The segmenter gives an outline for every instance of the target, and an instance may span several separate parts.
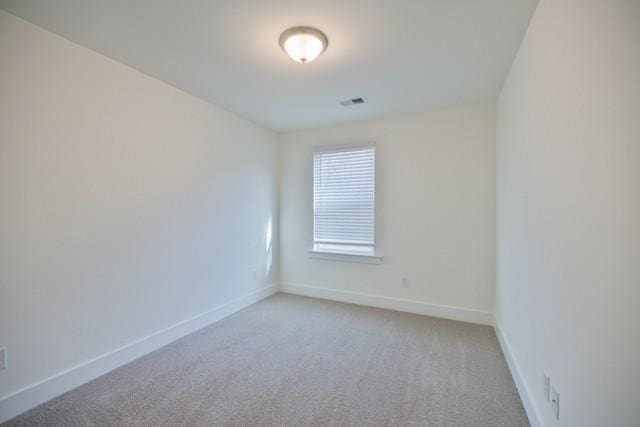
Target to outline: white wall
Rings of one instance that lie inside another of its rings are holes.
[[[492,105],[468,108],[428,112],[342,126],[284,134],[281,139],[280,165],[281,249],[281,282],[293,285],[307,285],[490,312],[493,308],[495,237],[495,110]],[[314,145],[376,142],[376,250],[385,257],[382,265],[369,265],[313,259],[308,258],[307,251],[312,247],[312,152]],[[401,277],[409,278],[409,288],[402,288]]]
[[[156,331],[265,286],[277,273],[273,268],[267,276],[267,265],[278,249],[267,254],[267,226],[277,223],[276,135],[154,79],[0,11],[0,345],[8,348],[9,368],[0,372],[0,397]]]
[[[498,244],[496,316],[543,423],[549,426],[631,426],[640,423],[640,5],[637,0],[571,0],[559,1],[541,0],[501,94],[498,109]],[[560,393],[560,422],[555,421],[542,393],[542,371],[547,370]]]

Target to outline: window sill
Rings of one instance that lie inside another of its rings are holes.
[[[328,251],[316,250],[313,249],[308,251],[309,258],[345,262],[349,262],[369,264],[379,265],[382,264],[383,257],[375,255],[346,253]]]

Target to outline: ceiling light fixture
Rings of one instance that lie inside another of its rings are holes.
[[[290,28],[283,32],[279,39],[280,45],[283,49],[294,61],[305,64],[314,60],[328,47],[328,40],[324,33],[314,28],[305,26],[299,26]]]

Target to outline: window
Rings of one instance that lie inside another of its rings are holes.
[[[346,148],[332,148],[322,147],[315,150],[313,155],[314,165],[314,189],[313,194],[314,212],[314,252],[333,253],[355,255],[374,256],[375,192],[375,146],[369,145]]]

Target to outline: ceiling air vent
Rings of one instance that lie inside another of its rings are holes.
[[[344,106],[348,106],[361,104],[365,103],[365,99],[361,97],[357,97],[359,98],[348,99],[350,100],[345,100],[340,102],[340,105]]]

